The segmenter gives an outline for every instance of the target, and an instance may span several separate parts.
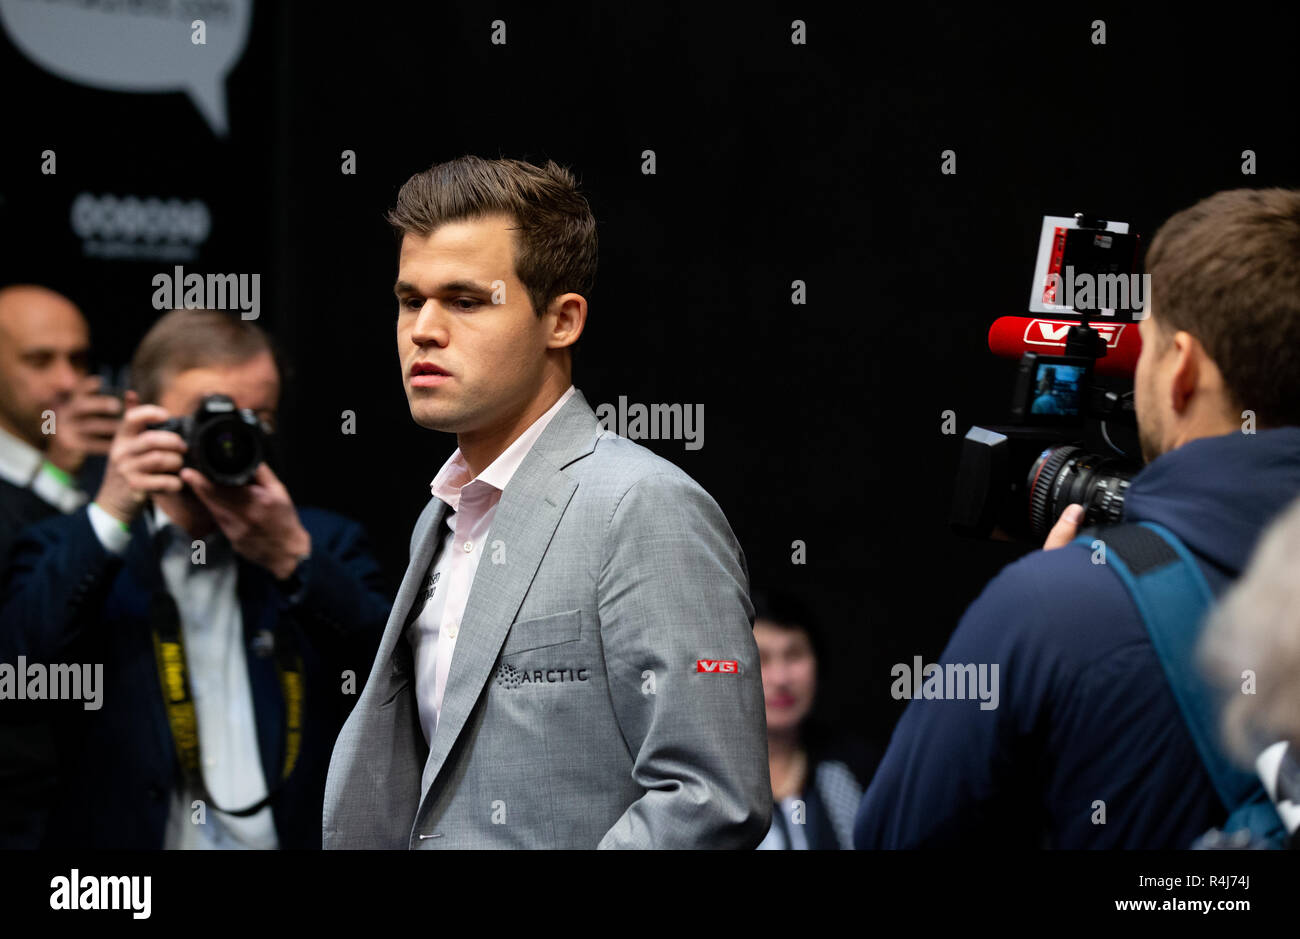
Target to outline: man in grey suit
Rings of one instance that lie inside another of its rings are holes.
[[[432,480],[433,497],[414,527],[409,564],[367,684],[334,748],[324,801],[325,848],[754,848],[769,829],[772,808],[762,684],[743,552],[717,503],[683,471],[641,446],[604,430],[582,394],[571,384],[572,350],[584,327],[597,258],[595,219],[567,169],[466,156],[415,175],[404,185],[389,220],[402,235],[397,286],[399,359],[412,416],[421,426],[457,434],[459,448]]]

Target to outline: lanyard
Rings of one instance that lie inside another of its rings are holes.
[[[196,712],[190,686],[177,606],[166,589],[155,593],[151,608],[152,636],[163,699],[180,767],[188,785],[215,810],[238,818],[256,814],[277,796],[296,765],[301,743],[304,690],[304,669],[301,656],[285,641],[278,643],[276,666],[285,707],[286,725],[283,766],[280,778],[264,798],[251,806],[238,810],[221,809],[211,798],[204,783],[201,766]]]

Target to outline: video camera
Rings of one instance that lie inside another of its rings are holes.
[[[1138,235],[1128,233],[1128,225],[1078,213],[1072,218],[1045,216],[1030,302],[1030,313],[1049,313],[1053,318],[1001,317],[989,331],[990,351],[1020,358],[1007,425],[972,427],[963,440],[950,521],[953,530],[968,536],[1029,541],[1040,545],[1066,506],[1078,502],[1086,512],[1080,527],[1120,522],[1130,478],[1142,467],[1133,400],[1133,373],[1140,344],[1135,321],[1144,317],[1145,290],[1138,296]]]
[[[239,409],[229,396],[218,394],[204,396],[193,415],[175,417],[150,427],[178,433],[186,442],[185,466],[192,466],[215,484],[236,487],[246,485],[254,478],[257,468],[266,457],[268,433],[255,413],[248,409]]]

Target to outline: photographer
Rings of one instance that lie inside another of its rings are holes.
[[[17,542],[4,587],[0,661],[102,664],[102,684],[94,707],[75,702],[46,703],[60,712],[61,783],[48,846],[130,848],[319,847],[323,788],[331,746],[369,668],[388,609],[378,567],[367,551],[360,526],[327,512],[296,508],[274,472],[262,461],[247,485],[217,486],[194,467],[229,471],[247,439],[229,421],[199,438],[198,424],[188,436],[155,425],[197,412],[210,395],[228,395],[246,423],[274,419],[281,381],[269,340],[257,326],[215,311],[176,310],[159,319],[135,353],[126,413],[110,449],[104,480],[92,505],[32,528]]]
[[[1046,547],[1004,568],[967,610],[940,659],[940,667],[970,662],[1001,666],[1000,705],[986,710],[971,700],[912,700],[896,728],[885,757],[859,808],[855,829],[856,848],[989,844],[1073,848],[1186,848],[1206,830],[1224,824],[1228,811],[1165,671],[1166,666],[1124,581],[1091,540],[1075,539],[1073,506],[1056,525]],[[1135,380],[1135,404],[1145,467],[1133,480],[1124,503],[1125,521],[1159,523],[1185,545],[1212,594],[1218,595],[1241,571],[1261,531],[1300,491],[1300,253],[1300,193],[1277,189],[1223,191],[1171,217],[1154,237],[1146,260],[1152,283]]]

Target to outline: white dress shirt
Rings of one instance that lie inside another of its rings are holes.
[[[50,463],[39,450],[0,427],[0,477],[20,488],[28,488],[44,501],[65,514],[74,511],[86,501],[86,497],[76,486],[67,474]]]
[[[204,537],[205,564],[193,563],[193,539],[155,505],[149,525],[154,538],[162,538],[161,568],[164,584],[178,606],[188,675],[195,708],[199,736],[201,773],[211,798],[225,809],[240,809],[260,801],[268,793],[261,760],[244,643],[242,613],[237,594],[237,562],[229,542],[218,529]],[[192,802],[203,797],[181,784],[173,792],[164,845],[171,849],[277,848],[278,841],[269,805],[246,819],[225,815],[206,805],[204,824],[194,824]],[[124,552],[131,536],[119,522],[93,502],[89,508],[92,526],[107,550],[117,554]]]
[[[549,422],[575,392],[572,384],[552,407],[538,418],[478,476],[472,478],[459,448],[449,457],[431,483],[431,492],[449,505],[445,520],[448,528],[424,585],[424,607],[406,633],[413,651],[417,702],[420,722],[426,741],[432,742],[437,727],[457,636],[472,584],[502,492]],[[430,764],[426,763],[421,791],[428,789]]]

